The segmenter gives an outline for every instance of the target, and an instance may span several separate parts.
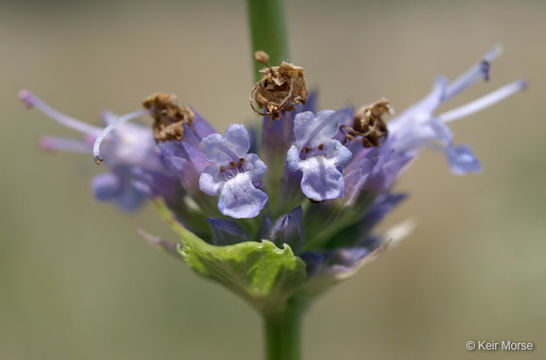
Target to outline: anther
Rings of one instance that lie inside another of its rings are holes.
[[[319,150],[323,150],[324,148],[324,144],[320,144],[318,147]]]
[[[221,173],[225,172],[226,170],[225,166],[221,165],[223,166],[219,166],[221,167],[219,168]]]
[[[269,67],[269,56],[266,52],[261,50],[258,50],[254,52],[254,59],[258,62],[264,65]]]
[[[140,110],[125,114],[117,119],[116,121],[111,123],[106,127],[102,131],[95,140],[93,146],[93,154],[95,163],[98,165],[102,164],[104,162],[104,158],[101,155],[100,148],[107,135],[108,135],[113,131],[120,125],[124,123],[137,117],[145,114],[145,110]]]
[[[184,140],[184,124],[191,126],[195,117],[193,112],[186,106],[179,106],[176,102],[176,96],[172,94],[160,93],[155,93],[143,101],[142,106],[149,110],[151,115],[154,119],[153,129],[156,142],[161,142],[173,140]]]
[[[489,78],[490,68],[490,62],[486,60],[482,60],[480,63],[480,68],[483,74],[484,78],[485,81],[489,81],[490,77]]]
[[[26,107],[30,109],[30,108],[34,107],[34,97],[32,93],[28,90],[26,89],[22,89],[18,94],[19,99],[26,105]]]
[[[232,160],[229,164],[230,168],[234,169],[236,165],[237,164],[233,161]]]
[[[263,74],[262,79],[255,84],[251,91],[250,98],[250,105],[254,112],[263,116],[271,116],[272,120],[277,120],[281,118],[283,112],[288,111],[292,111],[297,104],[306,102],[307,98],[307,89],[305,83],[305,78],[303,72],[303,68],[289,63],[283,62],[278,66],[270,66],[269,62],[269,57],[264,51],[256,51],[254,55],[255,60],[267,66],[259,71]],[[258,108],[265,109],[262,111]]]

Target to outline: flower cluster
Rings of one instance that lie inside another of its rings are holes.
[[[495,47],[483,59],[454,81],[438,76],[429,95],[387,123],[385,117],[393,112],[388,100],[384,99],[357,109],[350,108],[316,111],[316,96],[307,92],[302,68],[286,63],[270,67],[263,52],[257,53],[257,59],[264,63],[263,77],[251,91],[251,106],[263,116],[260,130],[240,124],[229,125],[222,135],[194,110],[177,104],[174,95],[157,93],[143,102],[144,109],[121,116],[103,112],[104,129],[81,122],[58,112],[25,89],[19,95],[29,108],[35,107],[56,121],[81,133],[81,140],[45,136],[40,143],[47,149],[94,154],[95,160],[104,163],[109,170],[93,179],[92,186],[96,199],[114,201],[127,210],[135,210],[147,199],[161,199],[162,208],[182,236],[183,246],[179,250],[187,263],[199,272],[231,287],[262,309],[273,309],[296,292],[315,293],[351,274],[363,264],[377,256],[398,233],[373,234],[374,226],[403,199],[405,195],[392,193],[393,183],[423,147],[444,152],[452,173],[459,175],[480,171],[480,163],[467,145],[456,145],[447,123],[483,109],[523,89],[524,81],[516,81],[456,109],[438,114],[438,107],[479,81],[489,79],[490,64],[500,53]],[[154,119],[153,129],[126,121],[146,115]]]

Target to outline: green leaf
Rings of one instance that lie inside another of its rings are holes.
[[[259,242],[251,241],[225,246],[214,246],[201,239],[180,225],[172,216],[163,204],[158,203],[158,209],[182,239],[183,245],[179,246],[179,252],[189,266],[198,273],[205,277],[216,281],[240,295],[262,312],[268,314],[280,312],[284,310],[287,300],[302,287],[307,278],[304,262],[293,254],[292,249],[286,244],[282,249],[266,239]]]

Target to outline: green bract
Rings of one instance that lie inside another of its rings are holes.
[[[217,246],[209,244],[180,225],[162,204],[158,204],[159,210],[182,240],[182,244],[178,245],[178,251],[188,265],[198,273],[205,277],[216,281],[235,292],[247,300],[262,313],[275,313],[283,311],[289,298],[302,288],[307,278],[305,264],[300,258],[294,255],[289,245],[284,244],[282,250],[269,240],[262,240],[261,242],[249,241],[227,246]]]

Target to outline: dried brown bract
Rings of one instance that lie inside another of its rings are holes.
[[[383,119],[383,115],[394,113],[390,105],[389,99],[382,98],[375,103],[363,106],[356,111],[353,120],[352,127],[345,125],[340,126],[340,130],[345,137],[343,144],[349,140],[361,142],[365,148],[374,146],[378,146],[381,144],[381,140],[386,138],[388,134],[387,127]]]
[[[262,79],[252,88],[250,99],[251,108],[259,115],[268,116],[275,120],[279,119],[284,111],[292,111],[297,104],[306,102],[307,98],[307,90],[304,77],[303,68],[289,63],[283,62],[278,66],[270,66],[268,62],[269,56],[264,51],[256,51],[254,54],[256,61],[268,66],[260,71],[263,75]],[[262,112],[256,106],[265,110]]]
[[[194,118],[194,113],[186,106],[179,106],[176,102],[176,97],[174,94],[160,93],[158,92],[145,99],[142,104],[145,108],[149,110],[151,115],[154,119],[153,129],[156,142],[161,142],[173,140],[184,140],[184,124],[192,125]]]

